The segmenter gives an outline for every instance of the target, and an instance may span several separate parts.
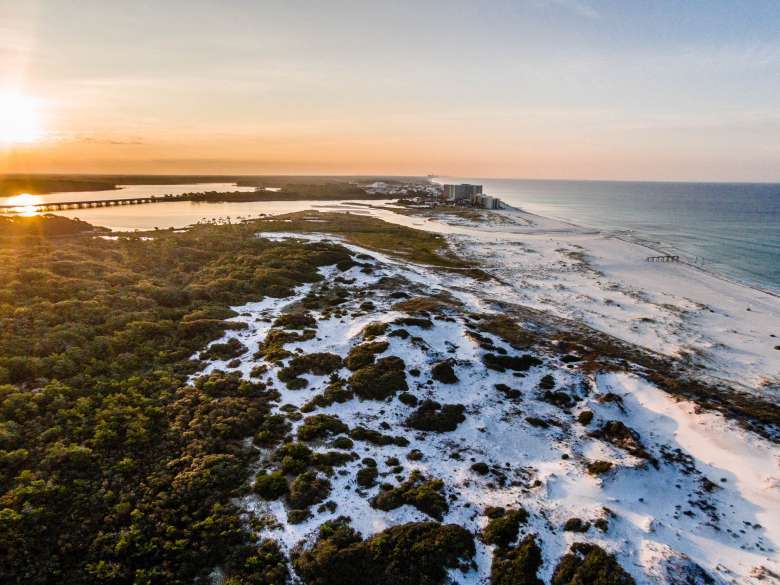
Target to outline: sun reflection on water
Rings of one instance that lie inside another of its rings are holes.
[[[25,193],[8,198],[6,205],[14,206],[10,210],[24,216],[32,216],[38,214],[35,205],[43,202],[42,197]]]

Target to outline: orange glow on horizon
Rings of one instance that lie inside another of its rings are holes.
[[[22,144],[31,144],[39,142],[43,136],[43,128],[39,100],[28,96],[9,92],[0,94],[0,145],[10,146]]]

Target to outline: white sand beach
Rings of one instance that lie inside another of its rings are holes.
[[[286,346],[295,353],[331,352],[343,356],[363,340],[363,330],[370,322],[386,322],[391,328],[376,339],[387,345],[381,354],[399,356],[409,368],[425,372],[444,358],[454,363],[458,381],[447,385],[424,376],[410,379],[410,389],[422,398],[464,405],[466,417],[456,429],[446,433],[418,432],[405,425],[410,408],[398,401],[352,400],[319,408],[314,412],[336,416],[350,427],[381,428],[404,439],[408,444],[382,446],[358,441],[353,449],[360,455],[331,477],[334,511],[322,510],[300,523],[290,523],[284,503],[250,496],[243,500],[244,509],[267,524],[264,534],[282,543],[286,551],[315,539],[319,523],[345,514],[365,537],[391,526],[430,518],[409,504],[384,513],[370,504],[378,488],[356,486],[353,479],[367,456],[377,462],[382,482],[397,482],[412,469],[445,482],[449,509],[442,519],[478,532],[486,526],[485,506],[523,507],[531,515],[521,534],[536,534],[544,554],[540,577],[548,583],[557,560],[573,542],[593,542],[613,554],[639,584],[719,583],[764,585],[779,571],[780,451],[777,446],[715,413],[703,412],[695,403],[677,400],[640,377],[625,373],[583,374],[562,366],[554,356],[543,356],[544,363],[522,375],[481,368],[482,349],[469,334],[474,325],[464,317],[435,317],[425,326],[407,326],[411,338],[392,334],[405,314],[394,309],[397,297],[379,284],[388,278],[408,294],[451,294],[463,304],[464,313],[486,314],[485,301],[495,294],[515,297],[530,286],[539,289],[523,299],[563,314],[587,293],[591,297],[581,313],[594,321],[600,317],[590,307],[609,297],[631,308],[631,315],[651,315],[658,320],[657,337],[673,335],[662,328],[673,309],[629,296],[582,262],[567,258],[566,251],[613,246],[636,254],[638,277],[653,282],[637,248],[568,228],[552,239],[547,233],[517,234],[499,243],[458,235],[458,245],[473,255],[499,249],[495,258],[531,257],[535,262],[500,273],[507,284],[493,285],[400,261],[387,255],[349,245],[372,268],[365,273],[359,265],[339,274],[332,266],[321,271],[327,286],[337,278],[356,295],[346,314],[317,316],[316,337]],[[234,335],[253,353],[266,337],[277,314],[309,293],[312,285],[304,285],[293,296],[235,307],[246,328]],[[630,427],[658,462],[641,459],[594,437],[590,430],[608,419]],[[322,377],[306,374],[306,389],[289,389],[277,381],[279,366],[268,363],[268,381],[281,393],[280,404],[302,408],[322,385]],[[488,584],[493,547],[478,540],[474,566],[466,572],[451,570],[453,581],[471,585]],[[547,373],[561,389],[591,388],[570,411],[550,404],[539,393],[540,380]],[[573,517],[593,525],[606,520],[607,530],[566,531],[560,528]],[[260,233],[270,239],[339,240],[326,234]],[[584,469],[593,460],[610,462],[613,471],[596,477]],[[571,420],[586,409],[596,414],[590,429]],[[652,294],[667,295],[670,306],[693,301],[674,298],[673,288],[656,289]],[[666,266],[665,288],[687,268]],[[618,331],[621,306],[617,306],[606,326]],[[478,460],[491,468],[490,475],[477,475],[471,466]],[[490,343],[512,354],[514,348],[490,334]],[[392,475],[388,457],[402,462],[404,473]],[[620,268],[619,258],[607,255],[600,266]],[[257,363],[246,359],[238,368],[246,376]],[[511,400],[496,390],[502,386],[518,389]],[[363,298],[371,298],[372,309],[354,312]],[[224,361],[213,361],[206,371],[228,367]],[[622,269],[631,276],[631,256],[626,257]],[[712,276],[691,272],[705,284]],[[548,421],[549,425],[540,429],[531,419]],[[406,458],[411,449],[421,454],[413,461]],[[636,338],[650,345],[651,333]],[[517,243],[520,238],[533,238],[530,245]],[[324,443],[315,448],[324,454],[329,446]],[[630,324],[620,333],[634,335]],[[620,397],[617,401],[601,400],[607,395]],[[702,567],[714,581],[703,580]],[[553,268],[539,268],[556,258]]]
[[[485,292],[563,317],[583,321],[593,328],[659,353],[684,358],[702,369],[702,375],[719,377],[765,396],[780,397],[780,307],[780,296],[733,281],[686,263],[653,263],[645,260],[658,252],[639,244],[593,230],[513,209],[499,212],[507,221],[473,222],[454,216],[434,220],[372,210],[378,217],[413,227],[447,234],[459,255],[479,261],[490,274],[500,279],[501,284],[487,284]]]

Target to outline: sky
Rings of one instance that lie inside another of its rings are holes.
[[[251,0],[133,0],[0,0],[0,109],[0,172],[260,174],[264,173],[381,174],[649,180],[780,181],[780,2],[776,0],[446,0],[343,1]],[[19,100],[35,111],[40,127],[23,141],[8,130],[22,115]]]

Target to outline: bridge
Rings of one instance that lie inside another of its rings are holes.
[[[162,197],[149,196],[145,197],[139,197],[116,199],[92,200],[57,202],[47,202],[17,205],[4,205],[0,206],[0,213],[17,213],[21,211],[47,212],[94,208],[130,205],[150,204],[165,201],[176,200],[170,197]]]

